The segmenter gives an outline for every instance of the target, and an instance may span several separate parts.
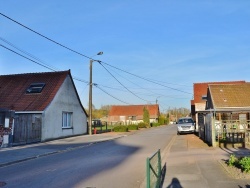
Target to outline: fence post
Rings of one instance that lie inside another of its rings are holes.
[[[158,151],[158,173],[157,182],[157,186],[160,187],[161,179],[161,159],[160,148]]]
[[[150,161],[148,157],[146,160],[146,169],[147,175],[146,173],[147,179],[147,188],[150,188]]]

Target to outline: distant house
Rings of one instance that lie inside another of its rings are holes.
[[[143,121],[143,110],[145,107],[148,111],[150,116],[150,123],[157,122],[158,122],[159,114],[160,116],[159,106],[158,104],[150,105],[152,104],[146,105],[148,104],[144,105],[119,105],[111,106],[108,117],[108,123],[113,124],[118,124],[116,123],[123,124],[136,124]]]
[[[200,129],[199,133],[201,138],[215,146],[216,142],[220,142],[220,139],[223,133],[223,139],[232,142],[243,142],[243,140],[247,134],[245,134],[250,127],[249,114],[250,116],[250,83],[243,83],[241,84],[214,84],[208,85],[206,106],[204,111],[199,111],[200,114],[202,114],[199,119]]]
[[[21,144],[44,141],[59,138],[83,134],[87,133],[87,114],[81,103],[72,78],[70,71],[38,73],[33,73],[9,75],[4,75],[0,76],[0,109],[4,109],[0,115],[2,115],[0,125],[0,129],[11,129],[11,133],[9,136],[9,142],[13,144]],[[14,111],[14,121],[5,120],[11,116],[6,116],[9,111],[13,113]]]
[[[229,81],[225,82],[212,82],[198,83],[194,83],[193,86],[193,93],[194,97],[193,100],[190,101],[191,105],[191,117],[192,117],[194,121],[198,122],[198,111],[202,111],[205,110],[207,97],[207,93],[208,85],[215,84],[241,84],[246,82],[244,81]],[[196,129],[198,129],[198,126],[196,126]]]

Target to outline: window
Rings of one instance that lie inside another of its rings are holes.
[[[202,100],[207,100],[207,95],[202,95]]]
[[[179,119],[178,124],[192,123],[194,123],[192,119],[190,118],[185,118],[183,119]]]
[[[134,121],[136,121],[136,116],[132,116],[131,120]]]
[[[74,113],[70,112],[63,112],[62,117],[62,128],[72,128],[73,127],[73,123],[72,114]]]
[[[43,89],[45,85],[45,83],[32,83],[26,91],[26,93],[41,93],[41,92]]]

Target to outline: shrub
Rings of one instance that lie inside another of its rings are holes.
[[[243,157],[243,158],[239,160],[239,163],[241,167],[244,172],[249,172],[250,170],[250,157]]]
[[[152,123],[152,127],[156,127],[161,125],[158,123]]]
[[[230,156],[228,163],[229,166],[235,166],[238,161],[237,157],[233,154],[231,155]]]
[[[138,128],[146,128],[150,126],[146,123],[142,122],[141,122],[138,124]]]
[[[126,126],[118,125],[120,126],[115,126],[113,129],[114,132],[128,132],[128,127]]]
[[[138,130],[138,125],[130,124],[132,125],[128,125],[128,130]]]

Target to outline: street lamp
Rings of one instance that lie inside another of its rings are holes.
[[[98,61],[100,62],[99,60],[95,60],[91,58],[90,61],[90,77],[89,81],[90,79],[89,84],[89,135],[92,135],[92,84],[93,86],[92,79],[92,65],[94,61]],[[102,55],[103,53],[104,52],[101,52],[97,53],[97,55]]]
[[[156,99],[156,105],[158,102],[158,98],[162,97],[160,96],[159,95]]]
[[[155,121],[156,123],[157,121],[157,116],[159,120],[159,118],[157,114],[157,110],[156,108]],[[158,102],[158,98],[162,97],[160,96],[158,96],[156,99],[156,106]]]

